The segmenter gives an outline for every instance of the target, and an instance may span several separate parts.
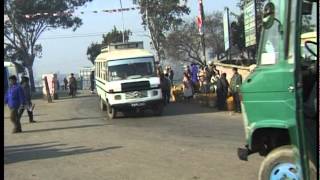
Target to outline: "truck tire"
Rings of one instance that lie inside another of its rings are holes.
[[[271,151],[266,157],[263,161],[260,167],[259,174],[259,180],[280,179],[284,178],[283,175],[285,174],[288,178],[293,179],[300,179],[299,176],[297,169],[296,170],[295,159],[293,149],[290,145],[285,145],[277,148]],[[316,179],[316,173],[315,169],[310,166],[311,170],[310,175],[312,180]]]
[[[109,105],[111,104],[107,103],[107,116],[109,120],[111,120],[115,118],[117,113],[115,108]]]
[[[106,106],[102,98],[100,96],[100,100],[99,104],[100,108],[102,111],[106,111]]]

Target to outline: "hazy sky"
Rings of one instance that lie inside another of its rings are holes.
[[[83,25],[74,32],[70,29],[66,30],[60,29],[47,31],[41,35],[39,42],[42,44],[43,48],[42,58],[36,58],[34,65],[34,73],[35,77],[41,76],[41,74],[57,72],[64,73],[69,73],[73,72],[78,73],[81,67],[92,66],[86,55],[87,47],[93,42],[101,42],[103,33],[110,32],[114,25],[121,30],[122,28],[122,22],[121,13],[111,13],[99,12],[102,10],[116,9],[120,8],[120,0],[94,0],[75,12],[83,20]],[[124,20],[125,28],[129,29],[133,32],[133,36],[130,39],[130,41],[144,41],[144,46],[148,49],[150,49],[149,45],[150,40],[143,35],[148,33],[146,32],[141,24],[141,17],[138,10],[124,11]],[[236,5],[239,0],[203,0],[204,10],[207,14],[213,11],[223,11],[226,6],[232,11],[236,13],[240,13]],[[198,6],[197,4],[198,0],[188,0],[188,6],[190,7],[191,11],[190,15],[184,17],[184,19],[195,19],[198,13]],[[131,0],[122,0],[123,8],[134,7]],[[90,35],[87,37],[71,37],[74,36],[81,36],[83,35]],[[96,11],[99,13],[93,13],[90,11]],[[84,14],[80,14],[80,11],[84,11]]]

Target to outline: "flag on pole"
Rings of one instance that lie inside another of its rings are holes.
[[[202,0],[198,0],[199,6],[199,14],[197,18],[197,23],[199,32],[202,36],[203,32],[203,28],[204,16],[203,5]]]

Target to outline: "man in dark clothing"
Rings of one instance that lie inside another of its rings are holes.
[[[64,81],[64,89],[67,90],[68,82],[67,78],[65,77],[63,81]]]
[[[226,108],[226,103],[228,92],[229,84],[226,78],[226,73],[222,73],[221,77],[217,80],[217,106],[219,110],[225,110]]]
[[[171,82],[171,86],[173,86],[173,81],[174,73],[171,67],[169,65],[169,67],[167,71],[169,75],[169,78]]]
[[[5,97],[5,102],[8,106],[10,110],[10,119],[12,122],[14,126],[13,133],[17,133],[22,132],[21,125],[18,113],[18,109],[22,106],[22,108],[25,104],[25,99],[23,90],[19,84],[17,84],[17,77],[13,75],[9,77],[10,85]]]
[[[92,95],[94,92],[94,71],[91,71],[90,78],[90,88]]]
[[[33,109],[31,99],[31,90],[29,84],[29,78],[27,77],[22,77],[21,86],[23,90],[25,99],[27,112],[29,117],[29,121],[30,123],[34,123],[37,121],[34,121],[33,116]],[[25,109],[24,108],[20,108],[18,114],[19,115],[18,117],[20,120]]]
[[[234,111],[237,112],[241,112],[240,99],[239,95],[240,89],[240,87],[242,83],[242,76],[238,73],[237,68],[233,68],[233,73],[234,73],[231,79],[230,86],[231,92],[233,97],[234,107]]]
[[[170,94],[171,88],[171,83],[168,77],[168,74],[167,73],[165,74],[162,73],[160,76],[160,81],[162,92],[164,104],[168,104],[170,101],[170,96],[171,92]]]
[[[71,77],[69,79],[69,88],[70,92],[69,95],[72,95],[70,96],[75,97],[76,92],[77,84],[76,78],[75,78],[73,73],[71,73]]]

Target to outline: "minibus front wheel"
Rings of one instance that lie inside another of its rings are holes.
[[[107,102],[107,115],[109,119],[114,119],[116,117],[116,113],[117,113],[115,108],[113,107]]]

